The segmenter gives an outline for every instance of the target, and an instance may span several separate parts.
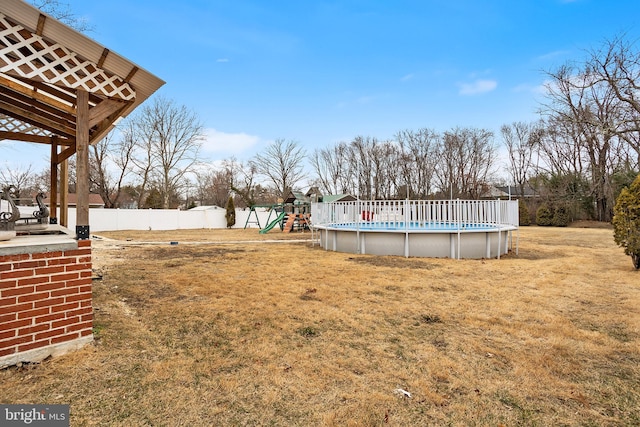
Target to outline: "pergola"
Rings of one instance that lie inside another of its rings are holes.
[[[50,209],[52,223],[57,223],[56,213],[59,205],[62,225],[66,225],[68,184],[66,160],[76,154],[77,201],[76,234],[78,239],[89,239],[89,145],[95,144],[107,134],[121,118],[126,116],[164,84],[162,80],[94,41],[21,0],[1,0],[0,5],[0,140],[4,139],[49,145],[51,170]]]

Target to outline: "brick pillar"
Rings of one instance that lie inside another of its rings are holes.
[[[23,362],[31,362],[40,361],[50,355],[58,355],[82,346],[93,339],[92,279],[91,240],[77,241],[77,247],[49,252],[13,254],[0,256],[0,368]]]

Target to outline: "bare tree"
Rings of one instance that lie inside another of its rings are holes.
[[[134,141],[135,148],[132,154],[131,161],[134,167],[134,172],[138,177],[137,185],[133,186],[137,192],[136,197],[137,198],[136,205],[142,207],[148,195],[148,189],[152,180],[152,176],[156,165],[154,161],[153,127],[149,128],[143,124],[138,122],[135,117],[129,116],[124,127],[124,138],[128,140]]]
[[[214,169],[204,169],[206,170],[196,172],[196,181],[195,188],[197,200],[204,205],[210,205],[221,206],[220,202],[223,198],[228,199],[229,193],[229,178],[224,170]]]
[[[454,198],[459,197],[467,197],[473,199],[477,199],[487,187],[491,179],[496,159],[496,148],[493,142],[493,133],[485,129],[469,128],[457,128],[444,133],[440,160],[437,171],[437,179],[439,183],[439,188],[442,195],[447,194]]]
[[[233,203],[238,207],[243,207],[250,206],[254,202],[246,203],[246,199],[251,199],[250,195],[253,190],[253,177],[255,174],[255,170],[252,171],[250,167],[243,164],[232,157],[233,158],[222,160],[220,167],[210,168],[197,172],[197,196],[202,203],[223,206],[228,202],[228,198],[236,192],[236,197]]]
[[[501,130],[503,140],[508,152],[509,162],[509,169],[512,180],[517,186],[520,196],[524,197],[525,188],[532,170],[533,166],[534,155],[541,140],[543,129],[539,123],[514,122],[509,125],[502,125]]]
[[[538,155],[537,162],[543,162],[536,165],[536,174],[543,173],[548,173],[556,175],[571,175],[586,176],[584,161],[577,126],[573,123],[554,116],[550,116],[544,122],[544,130],[543,135],[538,146]]]
[[[105,207],[109,208],[113,207],[111,199],[112,187],[111,183],[112,179],[107,167],[108,157],[108,143],[112,137],[111,133],[97,143],[89,148],[89,177],[91,189],[97,191],[100,195],[105,203]]]
[[[610,221],[612,216],[613,202],[613,191],[610,178],[619,161],[618,155],[620,151],[618,135],[624,123],[620,105],[613,89],[608,83],[592,73],[592,69],[588,66],[581,68],[565,64],[553,72],[549,72],[550,81],[547,85],[547,94],[546,113],[554,118],[557,123],[564,122],[565,128],[571,130],[571,135],[577,143],[588,166],[588,177],[591,183],[591,190],[596,206],[596,218],[601,221]]]
[[[199,160],[199,153],[202,143],[202,127],[196,114],[191,112],[184,106],[178,107],[171,101],[158,96],[150,105],[144,106],[134,121],[134,127],[132,131],[137,141],[137,155],[132,158],[142,179],[142,193],[146,190],[149,183],[153,182],[160,194],[163,209],[170,208],[171,200],[188,184],[187,177],[190,173],[195,172],[195,167]]]
[[[323,192],[336,194],[341,193],[353,193],[365,199],[388,199],[410,197],[426,198],[431,192],[432,182],[439,151],[439,135],[432,131],[422,129],[416,132],[408,130],[400,132],[396,135],[396,141],[381,141],[374,137],[357,136],[349,143],[341,142],[330,148],[316,150],[310,160],[316,174],[315,181]]]
[[[271,144],[266,148],[265,152],[257,154],[251,162],[258,174],[267,178],[274,186],[277,196],[285,199],[287,191],[292,190],[297,183],[306,177],[304,170],[305,151],[298,142],[290,140],[278,139]]]
[[[32,165],[27,165],[29,166],[12,168],[4,167],[0,168],[0,190],[12,186],[15,188],[14,197],[18,198],[23,197],[29,197],[31,192],[38,192],[34,190],[35,178],[32,169]]]
[[[369,137],[357,136],[351,141],[350,148],[348,155],[348,161],[351,166],[355,180],[355,188],[358,196],[364,199],[371,199],[376,198],[374,183],[374,158],[378,143],[377,137]]]
[[[625,141],[636,153],[636,163],[640,163],[640,51],[636,48],[635,44],[624,35],[620,35],[605,42],[600,48],[592,50],[586,64],[586,68],[591,75],[594,83],[603,83],[610,87],[619,104],[620,123],[615,130],[617,135]]]
[[[124,180],[131,171],[133,152],[135,148],[135,142],[130,132],[126,131],[120,134],[120,141],[117,143],[113,143],[114,133],[109,134],[96,144],[90,147],[89,155],[90,157],[90,178],[92,186],[92,190],[98,193],[105,203],[105,208],[115,208],[119,207],[120,197],[124,183]]]
[[[237,162],[233,159],[225,163],[225,167],[230,171],[232,179],[231,185],[231,189],[235,194],[235,206],[243,208],[252,206],[258,204],[268,205],[269,204],[274,204],[278,201],[278,197],[275,192],[263,186],[256,182],[258,174],[257,167],[254,162],[250,161],[246,163]]]
[[[402,159],[399,163],[405,183],[410,183],[410,188],[409,192],[417,199],[426,199],[431,193],[433,189],[433,180],[441,149],[441,138],[439,134],[432,130],[424,128],[417,131],[407,130],[398,132],[396,138],[400,146]]]
[[[400,162],[401,153],[397,145],[391,141],[383,141],[373,147],[372,158],[373,174],[374,198],[379,199],[392,199],[398,197],[399,188],[406,188],[405,182],[401,178],[400,168],[398,166]]]
[[[236,207],[249,207],[256,203],[254,191],[256,186],[255,179],[257,173],[255,166],[250,162],[243,162],[239,161],[234,157],[222,161],[222,168],[225,172],[225,175],[228,179],[228,195],[234,195],[234,203]]]
[[[316,149],[311,157],[311,164],[314,170],[321,191],[326,194],[342,194],[350,192],[351,186],[350,186],[348,169],[349,165],[347,158],[348,148],[347,143],[341,142],[332,147],[326,148]]]
[[[461,141],[450,132],[446,132],[443,136],[441,155],[440,160],[437,165],[436,179],[438,183],[438,188],[441,195],[447,194],[451,199],[460,197],[462,191],[459,170],[464,170],[465,167],[464,150],[460,147]]]

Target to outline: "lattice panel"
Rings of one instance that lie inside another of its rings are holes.
[[[40,136],[50,136],[53,134],[47,131],[23,122],[12,118],[3,114],[0,114],[0,130],[5,131],[11,132],[28,134]]]
[[[125,100],[135,99],[136,94],[130,85],[115,75],[99,68],[95,63],[84,59],[61,45],[47,41],[42,37],[32,33],[20,25],[13,22],[0,12],[0,72],[14,74],[27,78],[71,88],[82,88],[91,93],[99,93],[108,97]]]

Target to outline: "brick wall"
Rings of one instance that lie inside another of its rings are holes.
[[[90,240],[79,240],[75,248],[38,253],[28,253],[0,256],[0,367],[11,365],[20,362],[41,360],[51,354],[63,353],[67,349],[92,340],[93,313],[92,304],[92,281],[91,244]]]

